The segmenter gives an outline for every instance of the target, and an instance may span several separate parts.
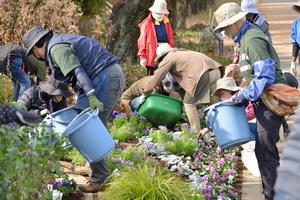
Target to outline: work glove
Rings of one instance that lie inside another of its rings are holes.
[[[138,103],[139,105],[145,102],[146,96],[147,95],[143,94],[139,97],[139,102]]]
[[[89,99],[90,110],[93,111],[96,109],[94,108],[98,108],[99,112],[103,112],[104,111],[104,107],[103,103],[99,100],[98,99],[95,95],[92,95],[88,97]]]
[[[32,112],[27,111],[20,109],[16,109],[16,114],[18,123],[29,125],[33,125],[32,126],[41,122],[42,120],[40,116],[41,115],[36,114]]]
[[[240,106],[246,106],[248,104],[248,100],[245,98],[243,94],[239,92],[238,94],[231,99],[232,101],[233,102]]]
[[[140,65],[143,67],[147,66],[146,65],[146,60],[145,59],[141,59],[140,61]]]

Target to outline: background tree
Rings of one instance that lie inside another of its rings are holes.
[[[55,31],[65,33],[79,33],[78,20],[81,15],[80,7],[70,0],[66,0],[62,1],[58,0],[15,0],[13,1],[5,1],[1,4],[0,9],[0,43],[3,44],[10,43],[14,43],[21,44],[21,40],[24,33],[34,25],[40,25],[46,28],[49,27]]]

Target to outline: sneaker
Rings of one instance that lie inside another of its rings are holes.
[[[291,62],[290,71],[291,74],[295,76],[297,76],[296,64],[293,62]]]
[[[77,188],[80,192],[85,193],[96,193],[103,190],[105,188],[106,184],[104,183],[96,183],[89,181],[85,184],[81,184],[77,185]]]

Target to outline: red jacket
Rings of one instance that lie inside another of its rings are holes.
[[[154,24],[152,17],[151,12],[150,13],[147,18],[146,18],[138,25],[140,29],[140,35],[138,39],[138,54],[137,54],[140,58],[141,59],[145,59],[146,61],[146,66],[154,66],[154,62],[156,55],[157,41],[155,29]],[[176,46],[174,44],[173,31],[170,22],[166,23],[165,22],[165,26],[167,34],[168,41],[170,46],[172,47]]]

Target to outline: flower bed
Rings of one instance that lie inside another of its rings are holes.
[[[132,147],[127,147],[123,149],[114,150],[107,158],[107,162],[111,171],[118,175],[128,168],[133,168],[137,169],[145,164],[148,159],[153,158],[156,164],[164,167],[166,171],[169,171],[183,178],[198,195],[204,195],[206,199],[240,199],[238,192],[234,187],[235,182],[237,178],[238,172],[237,164],[240,152],[239,148],[235,148],[228,150],[222,150],[217,146],[214,138],[198,139],[194,133],[190,132],[186,123],[182,123],[177,126],[173,130],[169,130],[165,127],[153,128],[150,124],[145,125],[145,119],[137,120],[137,116],[135,116],[135,124],[144,124],[144,128],[135,129],[135,137],[128,137],[131,139],[140,141]],[[125,116],[116,114],[116,117],[109,128],[114,138],[117,135],[113,132],[116,130],[113,126],[117,126],[122,127],[122,130],[133,130],[130,124],[131,118],[127,119]],[[113,183],[115,179],[113,177],[112,182]],[[134,187],[142,187],[138,185]],[[117,141],[120,139],[116,137]]]

